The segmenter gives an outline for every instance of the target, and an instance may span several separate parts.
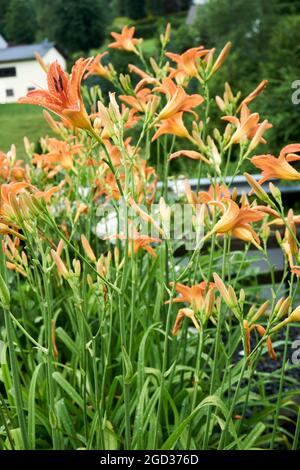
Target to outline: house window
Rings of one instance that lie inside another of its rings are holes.
[[[15,77],[16,77],[16,68],[14,67],[7,67],[5,68],[0,68],[0,78]]]
[[[14,95],[14,90],[12,89],[6,89],[6,97],[13,97]]]

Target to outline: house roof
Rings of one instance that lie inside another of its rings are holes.
[[[27,45],[10,46],[2,49],[0,49],[0,62],[6,62],[21,61],[30,60],[35,58],[35,53],[39,53],[43,58],[47,52],[53,47],[54,47],[54,43],[46,40],[39,44]]]

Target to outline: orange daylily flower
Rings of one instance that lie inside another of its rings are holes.
[[[293,273],[298,277],[300,277],[300,266],[294,266],[291,268],[291,272]]]
[[[221,201],[225,198],[230,198],[230,192],[226,186],[217,184],[216,183],[215,187],[211,186],[209,187],[208,191],[199,191],[197,196],[192,190],[189,181],[185,179],[184,183],[185,187],[185,193],[187,197],[188,202],[192,204],[196,204],[200,203],[207,204],[212,201]],[[214,206],[210,209],[214,210]]]
[[[207,192],[201,190],[198,194],[199,201],[203,203],[207,204],[212,201],[220,201],[224,198],[230,198],[230,193],[229,189],[225,186],[218,183],[214,186],[210,186]]]
[[[80,144],[70,144],[64,141],[60,141],[54,138],[45,139],[45,145],[49,151],[48,153],[44,154],[34,154],[33,156],[32,163],[43,169],[45,171],[49,172],[48,177],[50,178],[57,174],[61,169],[68,170],[73,169],[73,159],[75,155],[79,153],[81,146]]]
[[[194,312],[200,311],[203,306],[205,301],[205,295],[208,290],[212,290],[215,288],[215,284],[211,282],[202,281],[201,283],[194,285],[190,287],[180,283],[176,283],[176,291],[181,295],[178,297],[173,299],[171,303],[180,303],[185,302],[189,303]],[[171,286],[175,283],[171,282],[170,284]],[[170,303],[170,301],[166,301],[166,303]]]
[[[259,142],[266,143],[266,140],[262,136],[263,132],[268,129],[272,127],[272,126],[266,119],[263,123],[259,123],[260,117],[258,113],[251,113],[249,109],[246,104],[243,104],[241,110],[240,115],[240,119],[235,116],[223,116],[222,119],[232,124],[237,128],[231,138],[231,143],[241,143],[247,140],[252,139],[259,134],[258,139],[256,146]]]
[[[47,75],[48,86],[48,90],[35,90],[28,92],[27,96],[18,100],[19,103],[32,104],[42,106],[49,109],[75,127],[89,130],[92,127],[81,95],[80,88],[81,81],[83,76],[91,62],[92,59],[78,59],[73,67],[69,78],[57,61],[53,62],[49,67]]]
[[[9,197],[12,192],[14,195],[18,195],[21,192],[26,188],[30,187],[30,183],[22,181],[24,182],[17,182],[6,184],[2,184],[0,190],[0,212],[2,215],[4,205],[7,204],[9,205]]]
[[[158,129],[152,138],[152,142],[156,140],[160,135],[167,134],[175,135],[179,137],[191,139],[190,135],[183,122],[183,117],[182,119],[183,113],[181,112],[172,116],[167,119],[163,119],[158,125]]]
[[[26,175],[26,171],[24,167],[23,168],[24,162],[23,160],[12,160],[9,155],[4,153],[0,151],[0,178],[8,182],[11,181],[18,181],[24,179]]]
[[[181,54],[177,54],[169,52],[168,51],[165,55],[173,61],[177,63],[177,69],[172,72],[170,76],[172,78],[178,75],[182,75],[187,78],[191,77],[195,77],[198,75],[197,62],[198,59],[206,55],[209,51],[204,49],[204,46],[198,46],[200,47],[191,48]]]
[[[158,257],[151,245],[150,247],[150,243],[160,243],[163,241],[156,237],[149,237],[145,235],[139,233],[137,229],[132,225],[129,227],[128,240],[128,256],[131,257],[133,253],[137,253],[141,249],[146,251],[154,258]],[[125,240],[127,235],[121,234],[117,234],[109,237],[107,239],[116,239]],[[133,247],[133,252],[131,251]]]
[[[211,163],[208,159],[198,152],[190,150],[181,150],[171,154],[169,157],[169,161],[179,157],[184,156],[194,160],[200,160],[210,165]]]
[[[106,79],[111,80],[113,77],[115,72],[111,63],[107,66],[102,64],[102,58],[108,54],[108,50],[104,52],[96,55],[96,57],[92,60],[87,69],[87,73],[84,78],[85,79],[92,75],[97,75]]]
[[[136,44],[137,45],[139,45],[142,41],[142,39],[138,39],[133,37],[135,32],[135,26],[128,28],[128,26],[124,26],[121,33],[111,32],[111,36],[115,39],[115,42],[111,43],[110,43],[108,47],[113,48],[124,50],[130,52],[138,53],[137,52]]]
[[[270,154],[255,156],[251,158],[251,162],[258,168],[262,171],[262,177],[259,181],[260,184],[270,179],[276,178],[286,180],[300,180],[300,173],[296,169],[291,166],[289,162],[298,161],[300,160],[300,156],[294,153],[300,151],[300,144],[291,144],[286,146],[282,149],[278,158]]]
[[[166,94],[167,99],[167,103],[157,116],[156,122],[162,120],[167,119],[179,113],[186,112],[192,112],[197,119],[197,114],[191,110],[203,103],[204,99],[202,96],[198,94],[188,95],[183,88],[177,85],[173,82],[171,78],[168,77],[163,79],[162,85],[157,87],[153,89],[153,92],[158,92]]]
[[[200,326],[195,316],[195,314],[193,310],[188,308],[183,308],[178,311],[174,325],[172,331],[172,335],[176,336],[180,329],[182,323],[185,317],[190,318],[192,321],[196,329],[199,330]]]
[[[144,113],[146,112],[147,105],[150,100],[154,96],[149,88],[140,88],[140,83],[136,86],[135,90],[135,94],[133,95],[120,95],[119,98],[128,105],[135,110],[139,112]]]
[[[214,233],[222,234],[229,233],[242,240],[253,244],[259,248],[260,241],[258,236],[250,224],[252,222],[260,221],[265,216],[262,212],[254,208],[247,206],[240,208],[237,203],[230,199],[228,199],[223,202],[217,201],[208,202],[210,204],[221,207],[223,215],[213,228]]]
[[[266,330],[262,325],[258,324],[253,324],[250,328],[246,319],[243,323],[244,325],[246,340],[246,347],[247,355],[249,355],[251,351],[250,346],[250,341],[251,331],[256,330],[258,334],[262,337],[266,334]],[[270,336],[266,336],[266,344],[268,352],[270,358],[276,361],[277,357],[276,353],[274,350]]]

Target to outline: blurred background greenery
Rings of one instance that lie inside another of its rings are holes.
[[[42,41],[45,37],[55,42],[57,46],[66,56],[70,65],[79,56],[87,56],[105,50],[108,44],[111,30],[119,31],[125,24],[136,25],[136,36],[144,38],[143,48],[146,56],[155,56],[159,46],[159,35],[164,29],[169,20],[172,25],[172,38],[168,49],[180,52],[200,44],[221,49],[229,39],[233,44],[231,53],[225,65],[213,82],[212,96],[222,93],[224,81],[228,81],[235,92],[242,89],[244,96],[263,79],[269,79],[269,87],[256,101],[253,108],[273,123],[274,128],[268,132],[268,151],[276,154],[286,143],[300,141],[299,128],[300,105],[292,104],[292,83],[296,80],[300,80],[300,0],[206,0],[205,4],[198,7],[191,24],[186,23],[188,12],[193,2],[189,0],[18,0],[0,0],[0,31],[11,44],[21,44]],[[126,72],[128,63],[138,63],[137,57],[112,49],[108,59],[120,72]],[[0,105],[0,147],[7,146],[12,132],[2,132],[4,124],[6,129],[7,107]],[[13,121],[16,128],[13,132],[18,142],[24,134],[24,115],[15,113]],[[101,80],[101,86],[104,91],[112,86],[108,83]],[[36,130],[28,136],[36,137]]]

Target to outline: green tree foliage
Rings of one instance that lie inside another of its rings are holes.
[[[101,0],[71,0],[53,0],[53,14],[55,19],[55,25],[53,33],[53,38],[57,43],[66,53],[70,53],[81,50],[85,52],[91,48],[99,46],[102,42],[105,36],[106,30],[106,24],[105,3]]]
[[[5,18],[9,4],[10,3],[6,0],[0,0],[0,33],[3,37],[4,36],[5,24]]]
[[[132,19],[136,20],[138,19],[145,18],[147,14],[146,11],[146,5],[145,0],[127,0],[127,4],[126,9],[128,13],[127,16]]]
[[[255,101],[251,108],[261,113],[262,118],[268,118],[274,125],[274,129],[268,131],[267,138],[274,153],[278,152],[288,141],[299,141],[299,129],[298,118],[300,107],[292,103],[292,83],[300,78],[300,0],[270,0],[266,2],[259,0],[209,0],[207,4],[199,9],[199,14],[193,26],[194,30],[195,42],[189,46],[204,44],[208,47],[221,47],[228,41],[232,41],[232,50],[224,66],[215,78],[215,94],[222,92],[220,86],[225,79],[231,84],[235,92],[240,89],[244,94],[249,92],[263,79],[269,79],[269,85],[264,94]]]
[[[294,100],[292,100],[293,93],[299,90],[300,81],[300,15],[289,15],[281,18],[274,29],[269,44],[268,49],[267,60],[262,62],[261,67],[261,75],[269,79],[269,87],[265,95],[265,99],[260,101],[261,109],[274,125],[276,131],[271,132],[271,141],[274,147],[278,148],[288,141],[299,141],[299,125],[300,105]],[[300,96],[298,92],[298,100]]]
[[[55,34],[55,28],[58,20],[60,19],[55,18],[54,13],[54,9],[53,7],[55,2],[52,0],[34,0],[35,7],[35,11],[37,23],[37,39],[38,41],[42,40],[46,37],[51,40],[54,40]]]
[[[33,4],[31,0],[10,0],[6,10],[5,19],[4,34],[9,41],[16,44],[25,44],[32,43],[35,38],[35,28],[36,30],[35,16],[33,12]],[[2,9],[1,11],[1,17],[2,15]]]

